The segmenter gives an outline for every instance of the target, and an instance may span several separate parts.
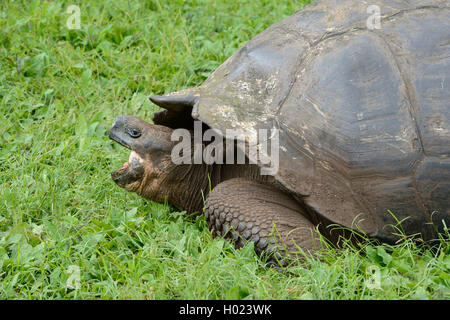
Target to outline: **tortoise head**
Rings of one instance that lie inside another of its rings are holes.
[[[170,154],[174,143],[171,140],[171,134],[173,130],[165,126],[150,124],[137,117],[120,115],[116,119],[109,132],[109,138],[131,150],[128,162],[124,163],[122,167],[111,173],[112,178],[116,184],[129,191],[136,192],[140,195],[155,201],[162,202],[165,196],[164,191],[161,185],[172,165]]]

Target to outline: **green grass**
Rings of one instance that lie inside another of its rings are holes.
[[[3,0],[0,7],[0,299],[9,299],[296,299],[449,299],[450,263],[448,236],[433,250],[418,247],[411,239],[396,246],[368,244],[359,248],[348,246],[341,250],[329,249],[318,258],[311,258],[281,273],[266,267],[254,254],[251,245],[237,251],[221,239],[212,239],[203,217],[189,216],[166,205],[153,203],[118,188],[108,175],[128,158],[128,151],[107,139],[108,130],[117,114],[131,114],[148,120],[157,108],[148,101],[149,96],[198,85],[219,65],[249,39],[273,23],[291,14],[302,6],[302,1],[282,0],[237,1],[232,0],[184,1],[98,1],[75,2],[81,8],[81,30],[68,30],[66,9],[73,1],[17,1]],[[372,267],[380,274],[380,288],[372,288],[369,271]],[[67,287],[77,270],[80,275],[79,289]]]

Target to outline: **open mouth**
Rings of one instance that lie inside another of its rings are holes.
[[[136,161],[140,162],[142,159],[136,152],[132,150],[130,153],[128,161],[124,163],[122,167],[116,170],[116,171],[128,169],[130,167],[130,163],[134,162],[132,161]]]
[[[123,164],[122,167],[111,173],[111,176],[115,183],[122,187],[124,187],[142,178],[144,173],[144,168],[142,164],[142,159],[135,151],[131,151],[128,161]]]
[[[136,152],[124,141],[119,137],[115,135],[110,133],[109,137],[114,141],[127,148],[131,150],[128,161],[124,163],[121,167],[111,173],[111,176],[115,183],[122,187],[124,187],[142,178],[144,173],[143,160],[141,156]]]

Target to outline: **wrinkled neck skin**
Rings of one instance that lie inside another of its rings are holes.
[[[202,164],[200,165],[179,165],[168,175],[167,180],[178,186],[170,190],[167,198],[170,203],[185,210],[189,213],[196,212],[202,212],[203,206],[203,202],[210,190],[215,187],[217,178],[216,179],[217,166]]]
[[[256,165],[245,164],[241,165],[215,164],[210,165],[204,164],[188,164],[174,165],[169,154],[156,163],[153,163],[153,167],[158,169],[148,170],[149,173],[145,175],[141,183],[133,190],[143,197],[158,202],[162,203],[167,199],[168,203],[177,207],[181,208],[189,213],[198,212],[202,212],[205,199],[209,192],[218,184],[223,181],[236,177],[247,178],[262,181],[270,181],[270,177],[260,175],[260,168]]]
[[[142,181],[133,191],[145,198],[162,203],[166,200],[170,204],[185,210],[190,213],[197,211],[201,211],[203,207],[203,198],[209,193],[210,187],[209,177],[211,177],[211,188],[217,185],[214,170],[215,165],[208,165],[204,164],[192,165],[186,164],[178,165],[172,164],[170,156],[161,162],[162,167],[167,169],[161,170],[155,170],[145,175]]]

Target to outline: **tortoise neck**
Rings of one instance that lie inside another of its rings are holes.
[[[168,197],[168,201],[172,204],[185,210],[189,213],[198,212],[202,212],[204,200],[208,194],[220,181],[220,170],[218,165],[194,164],[185,164],[181,165],[177,165],[172,171],[168,179],[172,181],[171,185],[177,186],[170,190]]]
[[[195,165],[180,165],[174,172],[177,177],[179,187],[171,193],[172,203],[177,206],[182,208],[190,213],[195,212],[202,212],[204,203],[209,192],[221,182],[234,178],[245,178],[250,180],[254,180],[266,182],[270,182],[273,177],[267,176],[261,176],[260,169],[257,165],[243,164],[245,165],[236,165],[216,164],[212,165],[200,164]]]

